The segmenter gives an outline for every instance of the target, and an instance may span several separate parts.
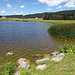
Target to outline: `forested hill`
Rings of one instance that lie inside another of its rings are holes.
[[[24,16],[22,15],[9,15],[5,17],[9,18],[22,18]]]
[[[42,16],[48,13],[37,13],[35,14],[30,14],[23,16],[26,18],[36,18],[36,17],[40,18],[44,17]]]
[[[10,18],[34,18],[38,17],[39,18],[43,18],[44,15],[49,14],[58,14],[56,15],[63,14],[74,14],[75,16],[75,10],[65,10],[67,11],[63,11],[53,12],[49,12],[39,13],[26,15],[9,15],[5,17]]]
[[[59,11],[55,13],[57,14],[75,14],[75,10],[68,10],[64,11]]]
[[[54,14],[75,14],[75,10],[67,10],[65,11],[52,12],[47,12],[43,13],[31,14],[23,16],[26,18],[35,18],[36,17],[41,18],[46,14],[51,14],[49,13]]]

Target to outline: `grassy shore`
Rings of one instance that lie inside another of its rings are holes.
[[[2,20],[7,21],[20,21],[33,22],[42,22],[49,23],[56,24],[69,23],[75,23],[75,20],[49,20],[37,19],[23,19],[13,18],[9,18],[7,19],[0,19],[2,22]]]
[[[28,69],[29,70],[20,69],[21,75],[75,75],[75,54],[73,53],[67,53],[63,59],[64,60],[62,60],[58,62],[49,61],[48,64],[47,62],[48,67],[42,71],[40,70],[36,70],[35,67]]]
[[[49,33],[53,36],[61,37],[64,38],[68,38],[75,39],[75,23],[67,23],[65,24],[59,24],[51,26],[48,30]]]

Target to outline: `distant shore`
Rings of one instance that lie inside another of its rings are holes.
[[[38,19],[32,18],[28,19],[24,19],[14,18],[8,18],[6,19],[0,18],[0,21],[19,21],[32,22],[41,22],[48,23],[57,24],[70,23],[75,23],[75,20],[48,20]]]

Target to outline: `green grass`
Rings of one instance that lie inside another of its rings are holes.
[[[64,44],[64,46],[59,47],[59,53],[63,53],[74,52],[75,54],[75,46],[73,45],[68,44]]]
[[[63,59],[64,60],[62,60],[58,62],[54,62],[52,61],[48,62],[48,67],[42,71],[40,70],[36,70],[35,67],[28,69],[29,70],[20,69],[21,75],[75,75],[75,54],[73,53],[67,53]]]
[[[49,23],[56,24],[69,23],[75,23],[75,20],[49,20],[37,19],[32,18],[34,19],[23,19],[13,18],[9,18],[7,19],[0,19],[0,20],[11,21],[21,21],[34,22],[42,22]]]
[[[61,37],[64,38],[68,38],[75,39],[75,23],[67,23],[65,24],[59,24],[51,26],[48,30],[49,33],[53,36]]]
[[[16,65],[11,62],[7,62],[5,63],[0,65],[0,75],[13,75],[16,70]]]

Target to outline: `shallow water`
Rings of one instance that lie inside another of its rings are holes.
[[[59,46],[65,43],[75,44],[75,40],[65,39],[64,39],[53,37],[50,36],[47,31],[48,28],[45,27],[45,25],[51,25],[47,23],[33,22],[26,22],[10,21],[0,21],[0,57],[3,57],[5,59],[9,59],[13,61],[17,61],[18,59],[22,57],[25,58],[30,59],[32,61],[37,60],[35,59],[39,59],[37,57],[33,57],[34,54],[49,54],[52,52],[50,51],[57,50]],[[12,51],[13,53],[13,55],[11,56],[6,56],[6,53],[9,52]]]

